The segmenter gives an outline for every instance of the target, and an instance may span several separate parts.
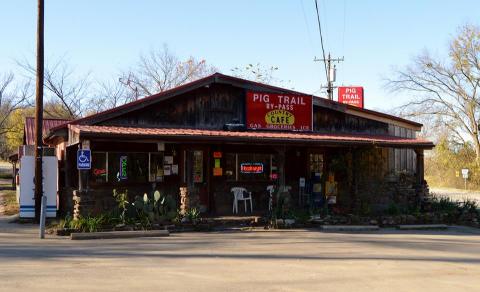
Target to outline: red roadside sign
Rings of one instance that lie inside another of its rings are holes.
[[[278,94],[255,92],[247,92],[246,103],[246,111],[247,129],[254,129],[282,130],[286,131],[312,131],[312,97],[305,95]]]
[[[357,86],[355,87],[351,86],[349,87],[338,87],[338,102],[343,103],[362,108],[364,108],[364,91],[363,87],[359,87]]]

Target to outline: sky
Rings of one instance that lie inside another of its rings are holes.
[[[315,57],[320,58],[322,53],[314,0],[205,0],[201,1],[187,0],[168,1],[164,0],[85,0],[81,1],[65,0],[46,0],[45,23],[45,55],[47,61],[64,57],[78,74],[90,73],[95,80],[109,80],[122,71],[132,67],[138,59],[140,54],[167,44],[170,50],[181,58],[193,57],[205,60],[225,74],[231,74],[231,69],[251,63],[259,63],[265,66],[278,66],[277,78],[288,82],[288,87],[310,94],[321,94],[320,87],[325,84],[325,73],[323,63],[313,61]],[[337,66],[337,85],[353,85],[365,87],[365,108],[388,111],[412,98],[406,93],[392,93],[385,89],[385,79],[391,75],[393,68],[402,68],[409,64],[412,58],[426,50],[441,57],[446,54],[449,40],[454,36],[460,26],[468,23],[480,26],[480,0],[318,0],[326,54],[331,51],[332,57],[344,57],[344,61]],[[34,62],[36,42],[36,0],[0,0],[0,73],[19,70],[14,61],[27,58]]]

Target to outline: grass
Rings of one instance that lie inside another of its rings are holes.
[[[1,190],[2,196],[3,198],[1,202],[3,210],[3,215],[11,215],[18,214],[19,210],[19,208],[18,204],[16,200],[16,191],[14,190],[3,190],[2,192]]]

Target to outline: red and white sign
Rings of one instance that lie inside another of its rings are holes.
[[[312,131],[312,96],[300,95],[278,94],[255,92],[247,92],[246,105],[246,111],[247,129],[254,129],[285,130],[290,131]]]
[[[364,91],[363,87],[338,87],[338,102],[343,103],[362,108],[364,107]]]

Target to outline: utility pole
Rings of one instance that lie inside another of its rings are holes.
[[[337,62],[338,63],[344,61],[344,57],[340,58],[331,58],[330,53],[329,53],[327,59],[319,59],[315,58],[314,61],[321,61],[326,62],[326,67],[327,73],[326,71],[327,79],[327,85],[326,87],[322,86],[322,88],[327,88],[328,99],[333,101],[333,91],[335,87],[333,86],[333,82],[337,81],[336,80],[336,66],[331,63]]]
[[[35,201],[35,221],[40,224],[40,214],[43,192],[42,155],[43,157],[43,141],[42,137],[43,133],[43,96],[44,74],[44,0],[38,0],[37,36],[37,51],[36,60],[37,64],[36,73],[36,95],[35,118],[35,191],[34,195]]]

